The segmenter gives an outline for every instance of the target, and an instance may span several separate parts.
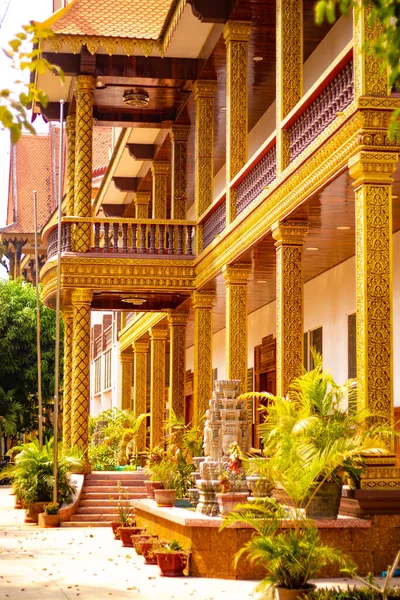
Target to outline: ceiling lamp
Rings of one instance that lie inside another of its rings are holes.
[[[122,302],[135,305],[136,306],[140,306],[146,303],[146,299],[142,298],[131,297],[129,298],[122,299]]]
[[[150,98],[148,93],[144,90],[136,88],[124,91],[123,98],[123,102],[129,106],[136,108],[143,108],[147,107]]]

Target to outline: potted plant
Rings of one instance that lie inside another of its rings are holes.
[[[114,539],[120,539],[120,534],[119,530],[121,526],[129,527],[129,526],[134,520],[133,518],[135,513],[133,508],[130,503],[129,499],[128,490],[122,488],[120,480],[117,482],[118,494],[118,503],[117,507],[118,511],[118,521],[111,521],[111,527],[114,534]],[[125,496],[125,499],[122,497]]]
[[[189,552],[182,547],[175,539],[170,542],[163,542],[155,543],[153,547],[154,554],[155,556],[162,575],[168,577],[174,577],[183,576],[183,572],[188,562]]]
[[[271,472],[268,458],[260,457],[243,458],[243,464],[246,475],[247,488],[251,491],[253,498],[259,498],[270,497],[274,489],[275,485]]]
[[[177,465],[175,461],[168,457],[165,457],[159,464],[155,466],[152,473],[152,477],[157,481],[159,481],[162,485],[160,489],[154,489],[154,496],[158,506],[165,507],[173,507],[176,496],[176,489],[178,473]]]
[[[39,518],[39,525],[46,527],[57,527],[59,524],[59,504],[51,502],[44,505],[43,509],[43,513],[40,513]]]
[[[154,489],[161,489],[162,485],[161,481],[155,479],[156,475],[157,474],[153,474],[153,468],[160,464],[164,457],[165,452],[163,448],[156,446],[147,453],[147,457],[145,465],[145,471],[149,478],[149,479],[145,481],[147,496],[150,499],[154,499]]]
[[[153,548],[158,541],[158,537],[153,536],[148,538],[141,543],[142,553],[144,558],[145,564],[152,565],[158,564],[157,563]]]
[[[246,502],[248,495],[246,483],[244,478],[243,463],[243,456],[240,447],[236,442],[232,442],[229,447],[228,451],[229,455],[227,464],[223,466],[220,470],[219,482],[221,487],[221,492],[216,494],[218,504],[220,513],[223,516],[232,511],[236,505],[241,503]]]
[[[143,555],[143,553],[142,544],[146,542],[151,538],[155,539],[159,539],[157,535],[153,536],[150,534],[144,531],[138,535],[132,536],[132,539],[136,553],[139,555]]]
[[[17,496],[20,497],[33,521],[38,523],[38,516],[43,510],[44,505],[52,501],[54,480],[53,469],[54,454],[52,438],[40,447],[38,440],[33,441],[12,449],[15,459],[14,464],[10,464],[5,470],[12,481],[12,487]],[[71,502],[75,491],[75,486],[71,483],[69,475],[75,463],[72,458],[67,459],[61,454],[58,459],[57,478],[57,487],[58,495],[57,500],[59,504]]]

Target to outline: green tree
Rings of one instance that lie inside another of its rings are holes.
[[[0,280],[0,435],[13,439],[17,434],[36,430],[38,425],[37,370],[36,321],[36,298],[34,286],[21,280]],[[41,325],[42,385],[42,394],[44,406],[51,400],[54,392],[55,327],[55,312],[47,308],[41,303],[40,311]]]

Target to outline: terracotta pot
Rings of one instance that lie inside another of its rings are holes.
[[[154,499],[154,490],[157,489],[161,489],[163,486],[161,482],[154,481],[145,481],[145,485],[147,494],[147,498]]]
[[[295,600],[300,599],[306,594],[312,590],[313,590],[317,587],[312,584],[308,584],[300,589],[291,589],[280,587],[275,588],[277,600]]]
[[[58,527],[60,519],[59,515],[57,514],[53,515],[49,515],[45,513],[40,513],[38,518],[38,522],[39,526],[48,528],[49,527]]]
[[[136,552],[138,555],[142,555],[142,544],[145,540],[146,541],[152,537],[155,537],[145,533],[144,534],[140,534],[132,536],[131,535],[132,542]]]
[[[221,516],[224,516],[231,512],[237,504],[247,503],[248,493],[246,492],[234,492],[232,493],[217,493],[216,496]]]
[[[176,496],[176,490],[166,489],[162,489],[160,490],[155,490],[154,495],[158,506],[165,507],[173,507]]]
[[[157,560],[156,559],[155,554],[153,554],[153,541],[151,538],[150,540],[142,542],[142,553],[144,557],[145,561],[145,564],[153,565],[157,564]]]
[[[121,543],[122,541],[122,546],[127,547],[133,547],[131,536],[142,531],[141,529],[134,526],[120,526],[119,531],[120,537]]]
[[[121,522],[111,522],[111,527],[114,535],[114,539],[120,539],[119,529],[121,525]]]
[[[14,508],[16,509],[20,509],[24,508],[24,507],[23,503],[21,499],[16,499],[15,505]]]
[[[321,486],[310,503],[306,511],[306,517],[310,519],[337,519],[341,498],[342,486],[339,485],[333,482],[324,482]]]
[[[50,501],[47,501],[43,502],[36,502],[28,504],[27,508],[28,516],[34,521],[32,522],[38,523],[38,515],[42,512],[44,507]]]
[[[184,575],[183,570],[185,569],[187,562],[187,556],[182,553],[170,553],[156,552],[155,556],[162,575],[168,577],[178,577]]]

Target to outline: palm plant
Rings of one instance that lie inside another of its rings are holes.
[[[8,466],[5,470],[7,476],[12,479],[12,487],[18,498],[22,499],[26,505],[35,502],[47,502],[52,500],[54,480],[53,470],[54,462],[54,440],[50,439],[40,448],[38,439],[20,446],[15,457],[15,463]],[[66,459],[61,455],[58,460],[58,474],[57,478],[58,500],[60,504],[71,501],[76,487],[69,481],[69,474],[73,463],[71,459]]]
[[[169,417],[165,422],[166,427],[169,431],[168,440],[170,444],[176,444],[180,446],[183,452],[188,454],[192,458],[196,456],[203,456],[203,438],[205,415],[201,417],[196,425],[191,424],[193,423],[186,424],[183,416],[177,416],[173,409],[170,409]]]

